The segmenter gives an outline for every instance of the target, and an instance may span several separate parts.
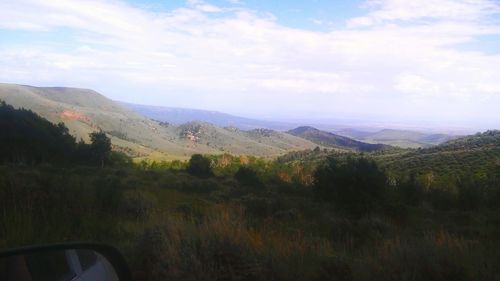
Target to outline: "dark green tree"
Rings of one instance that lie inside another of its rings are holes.
[[[198,177],[205,178],[212,176],[213,174],[211,163],[210,159],[207,158],[200,154],[194,154],[190,159],[187,169],[188,173]]]
[[[340,161],[333,157],[329,157],[322,166],[318,168],[315,174],[314,190],[316,195],[319,199],[331,202],[337,210],[356,216],[361,216],[375,209],[382,200],[384,196],[385,187],[387,179],[383,171],[379,169],[375,162],[362,158],[359,159],[349,158],[345,161]]]
[[[16,109],[0,100],[0,162],[9,162],[23,164],[36,164],[44,162],[51,163],[61,163],[71,161],[75,151],[76,147],[75,139],[69,134],[69,130],[61,123],[55,125],[30,110],[20,109]]]
[[[106,133],[100,131],[98,132],[94,132],[90,134],[91,143],[90,146],[90,152],[93,158],[103,168],[106,162],[108,162],[111,151],[111,140],[107,137]]]
[[[403,203],[408,205],[417,206],[421,204],[424,198],[425,194],[424,189],[421,184],[417,179],[416,173],[411,173],[408,179],[398,186],[399,198]]]
[[[500,164],[497,164],[494,168],[492,172],[492,174],[489,179],[490,182],[489,187],[489,192],[488,196],[490,203],[494,206],[499,207],[500,205]]]
[[[245,166],[241,166],[235,174],[235,178],[239,182],[244,185],[254,186],[259,188],[263,188],[263,184],[260,179],[257,173],[254,169]]]
[[[468,211],[471,210],[476,210],[482,206],[485,202],[486,196],[486,188],[484,188],[485,185],[477,182],[473,177],[469,176],[470,177],[461,178],[457,184],[458,192],[458,205],[459,209]]]

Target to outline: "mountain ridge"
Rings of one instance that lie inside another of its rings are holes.
[[[249,118],[248,118],[217,111],[197,109],[151,105],[136,104],[132,103],[118,101],[118,103],[125,107],[141,114],[142,115],[152,119],[164,122],[168,122],[175,125],[179,125],[195,121],[202,121],[214,124],[220,127],[235,127],[242,130],[250,130],[260,128],[267,128],[275,130],[288,130],[298,126],[298,124]]]
[[[391,147],[386,145],[380,144],[374,144],[366,143],[349,138],[344,136],[338,135],[333,133],[320,130],[310,126],[301,126],[287,132],[296,136],[300,136],[313,142],[324,146],[336,148],[342,147],[352,149],[357,151],[366,152],[376,151],[381,150],[388,149]]]

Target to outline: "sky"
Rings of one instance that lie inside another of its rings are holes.
[[[258,0],[122,0],[0,0],[0,82],[25,84],[37,86],[67,86],[93,89],[112,99],[145,104],[215,110],[248,117],[283,120],[324,120],[351,119],[433,126],[457,126],[483,129],[500,127],[500,0],[336,0],[280,1]]]

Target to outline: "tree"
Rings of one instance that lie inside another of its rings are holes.
[[[490,202],[495,206],[500,206],[500,164],[497,164],[494,169],[489,179],[490,182],[489,187],[490,185],[489,192]]]
[[[210,159],[209,159],[205,157],[200,154],[194,154],[190,159],[187,170],[188,172],[189,173],[195,176],[204,178],[212,176],[213,174],[211,163]]]
[[[484,188],[485,184],[481,184],[475,180],[472,176],[468,176],[460,179],[457,184],[458,192],[458,207],[462,210],[468,211],[471,210],[476,210],[480,208],[485,202],[486,196],[486,188]]]
[[[245,166],[241,166],[235,174],[235,178],[239,182],[244,185],[254,186],[259,188],[263,187],[263,184],[260,179],[257,173],[254,169]]]
[[[383,198],[386,181],[386,176],[378,167],[375,162],[362,158],[358,159],[348,158],[345,162],[341,162],[333,157],[329,157],[322,166],[318,168],[315,174],[314,187],[315,193],[318,198],[332,203],[336,209],[357,216],[365,214],[374,209]]]
[[[37,164],[45,162],[50,163],[62,163],[72,161],[76,147],[75,139],[70,135],[68,130],[63,123],[55,125],[30,110],[20,109],[16,109],[0,100],[0,162],[7,162],[29,164]]]
[[[100,131],[98,132],[94,132],[90,134],[91,141],[90,150],[93,159],[95,160],[103,167],[108,160],[111,152],[111,140],[107,137],[106,133]]]
[[[408,179],[398,186],[398,191],[402,202],[409,205],[416,206],[420,205],[424,198],[425,194],[423,186],[419,182],[415,173],[411,173]]]

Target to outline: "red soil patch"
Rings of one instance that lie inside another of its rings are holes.
[[[90,124],[91,122],[90,118],[89,118],[84,114],[79,112],[67,110],[64,110],[60,115],[61,118],[65,119],[76,120],[81,121],[85,123]]]

